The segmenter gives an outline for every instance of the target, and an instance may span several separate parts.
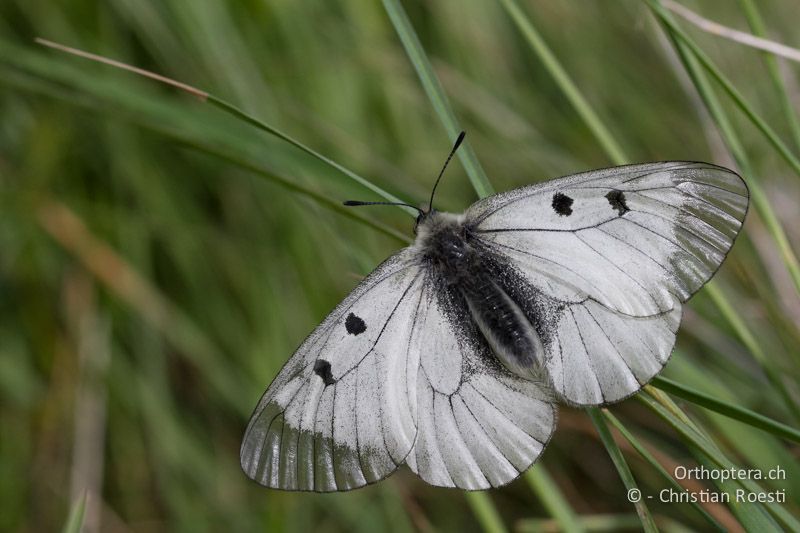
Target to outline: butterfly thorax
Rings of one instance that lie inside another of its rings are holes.
[[[415,246],[422,252],[422,256],[433,268],[449,286],[458,285],[473,276],[480,267],[480,255],[476,253],[471,242],[471,230],[465,222],[465,216],[431,210],[418,224]]]
[[[480,244],[466,216],[433,211],[421,219],[417,228],[417,238],[415,244],[439,283],[466,307],[473,321],[504,365],[512,371],[526,378],[535,377],[543,363],[544,351],[542,343],[531,322],[500,281],[500,267],[489,253]]]

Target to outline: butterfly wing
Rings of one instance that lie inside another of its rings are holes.
[[[421,272],[410,249],[405,249],[384,262],[357,287],[304,341],[263,395],[247,427],[240,454],[242,468],[249,477],[263,485],[277,489],[328,491],[353,489],[380,480],[396,470],[412,448],[416,433],[415,392],[408,389],[407,382],[416,382],[417,352],[409,349],[411,341],[411,316],[423,290]]]
[[[541,384],[520,378],[509,372],[491,351],[471,319],[466,305],[459,293],[446,287],[434,274],[428,273],[414,318],[411,349],[419,351],[419,368],[414,383],[417,399],[417,435],[415,444],[406,461],[410,468],[424,480],[433,485],[473,490],[505,485],[517,477],[537,459],[552,435],[556,422],[556,409],[551,396]]]
[[[676,300],[672,310],[645,317],[633,317],[611,310],[591,299],[581,303],[568,304],[561,311],[556,321],[555,341],[548,351],[546,366],[552,385],[562,399],[568,403],[580,406],[604,405],[622,400],[638,391],[654,377],[666,364],[672,352],[681,315],[681,303]]]
[[[483,199],[468,209],[467,219],[483,246],[518,271],[536,290],[561,303],[546,366],[554,387],[564,400],[579,405],[597,405],[617,401],[637,391],[665,365],[674,343],[681,312],[679,307],[716,272],[741,228],[748,206],[748,191],[742,179],[730,170],[704,163],[666,162],[612,168],[573,175]]]

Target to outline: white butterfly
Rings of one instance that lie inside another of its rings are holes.
[[[748,189],[740,177],[730,170],[706,163],[662,162],[593,170],[481,199],[461,215],[420,209],[414,244],[393,255],[361,282],[305,340],[263,395],[248,425],[241,449],[241,467],[250,478],[267,487],[289,490],[330,491],[354,489],[383,479],[405,463],[428,484],[477,490],[507,484],[536,462],[555,429],[558,401],[577,406],[597,406],[617,402],[637,392],[661,370],[670,358],[681,316],[681,304],[706,283],[722,263],[742,224],[748,205]]]

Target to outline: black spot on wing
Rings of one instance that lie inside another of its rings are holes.
[[[572,214],[571,206],[574,200],[568,196],[562,193],[558,192],[553,195],[552,202],[552,207],[557,214],[561,216],[568,216]]]
[[[620,190],[615,189],[608,192],[605,196],[609,203],[612,209],[616,209],[620,217],[630,210],[627,206],[625,197],[624,193]]]
[[[363,319],[359,317],[352,313],[350,313],[347,317],[345,322],[345,326],[348,333],[352,335],[358,335],[367,330],[366,325]]]
[[[314,371],[323,381],[326,386],[336,383],[336,380],[333,378],[331,370],[331,365],[328,361],[321,359],[317,359],[314,365]]]

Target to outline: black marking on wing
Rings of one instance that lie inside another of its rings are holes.
[[[345,322],[345,326],[348,333],[356,336],[364,332],[367,328],[364,320],[351,312],[348,315]]]
[[[331,365],[328,361],[321,359],[317,359],[314,365],[314,371],[323,381],[326,386],[336,383],[336,381],[333,377],[331,369]]]
[[[571,207],[574,201],[573,199],[562,193],[558,192],[553,195],[552,202],[552,207],[556,213],[560,216],[570,216],[573,211]]]
[[[563,176],[525,187],[527,194],[518,195],[518,190],[509,191],[495,195],[477,202],[491,204],[474,221],[475,226],[479,225],[487,218],[498,211],[507,207],[516,202],[521,201],[534,195],[552,190],[557,187],[565,186],[570,188],[583,187],[600,179],[611,176],[603,173],[613,171],[621,178],[621,183],[626,183],[638,179],[655,171],[668,170],[673,172],[692,168],[720,170],[738,176],[738,175],[729,169],[708,163],[688,161],[665,161],[643,164],[638,163],[597,169],[581,173]],[[630,174],[634,174],[626,178],[622,177]]]
[[[626,203],[626,199],[624,193],[620,190],[614,189],[609,191],[605,196],[609,203],[612,209],[617,210],[619,217],[630,211]]]
[[[317,491],[348,490],[356,486],[338,486],[336,469],[339,458],[336,454],[333,436],[337,385],[352,369],[346,371],[338,380],[334,378],[332,367],[329,362],[319,357],[334,329],[344,322],[349,309],[376,286],[410,268],[418,269],[418,265],[404,257],[401,252],[386,260],[336,308],[323,323],[309,335],[265,392],[254,411],[244,437],[240,454],[242,467],[246,474],[259,484],[284,490]],[[326,386],[323,390],[328,393],[331,415],[322,420],[317,414],[325,396],[323,392],[315,401],[302,408],[314,414],[307,423],[304,415],[297,428],[297,421],[287,424],[284,413],[297,410],[298,402],[306,400],[315,376],[319,376]],[[310,441],[305,446],[302,457],[307,458],[310,447],[311,461],[303,464],[308,471],[301,474],[299,454],[301,438],[310,437]],[[274,398],[288,387],[294,388],[284,406],[285,396],[278,403]],[[419,278],[417,273],[399,299],[404,299]],[[355,441],[355,450],[348,449],[351,457],[358,452],[359,442]],[[330,435],[322,428],[328,424],[332,425]],[[386,477],[391,471],[380,471],[380,478]],[[363,357],[353,366],[357,369]],[[387,320],[392,319],[397,306]],[[366,480],[367,486],[376,480]],[[399,462],[390,455],[396,466]],[[326,471],[332,477],[327,481]]]

